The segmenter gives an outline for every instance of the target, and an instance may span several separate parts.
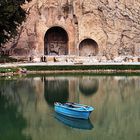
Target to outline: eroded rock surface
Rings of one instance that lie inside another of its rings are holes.
[[[113,60],[118,57],[131,56],[136,57],[140,57],[140,0],[31,0],[33,1],[22,6],[26,9],[28,14],[27,19],[22,25],[19,29],[19,35],[6,44],[6,46],[10,50],[10,54],[14,56],[22,56],[38,58],[44,55],[71,55],[78,56],[81,54],[86,57],[90,55],[98,57],[101,60],[103,57],[107,60]],[[83,47],[84,52],[81,52],[80,47],[81,42],[88,39],[92,39],[97,45],[90,53],[90,47],[96,45],[87,44]],[[63,39],[66,33],[68,37],[67,42]],[[65,31],[59,34],[58,27]],[[49,29],[55,29],[47,36]],[[49,54],[44,52],[49,49]],[[54,48],[50,45],[53,43]],[[47,40],[51,37],[51,41]],[[53,49],[54,53],[50,51]],[[59,36],[58,38],[55,36]]]

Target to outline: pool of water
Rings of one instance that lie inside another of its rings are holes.
[[[83,75],[79,76],[36,76],[29,78],[25,77],[16,79],[10,78],[0,79],[0,140],[67,140],[73,140],[71,139],[80,140],[133,140],[131,139],[138,140],[140,139],[140,82],[140,76],[94,76],[90,75],[86,76]],[[55,101],[64,102],[74,102],[93,106],[95,109],[91,114],[89,120],[77,120],[59,115],[54,112],[54,105],[53,105]]]

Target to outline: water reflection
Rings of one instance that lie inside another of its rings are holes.
[[[33,140],[44,139],[61,140],[68,139],[66,140],[77,139],[81,140],[90,139],[102,139],[106,140],[111,139],[116,140],[120,139],[127,140],[136,139],[140,139],[140,134],[139,130],[140,122],[140,113],[139,109],[140,103],[140,77],[112,76],[85,76],[81,77],[79,76],[75,77],[71,76],[64,77],[59,76],[57,77],[38,77],[28,78],[13,80],[0,80],[0,139],[5,140],[12,139],[16,140],[21,139],[25,139],[29,138]],[[59,101],[63,102],[67,101],[72,102],[76,102],[90,105],[95,107],[95,112],[94,110],[90,116],[91,124],[94,124],[94,129],[90,129],[89,131],[84,131],[80,129],[73,129],[73,127],[78,127],[71,124],[77,124],[70,121],[72,120],[60,119],[68,125],[64,125],[55,118],[55,114],[54,110],[51,106],[55,101]],[[95,90],[90,90],[93,88]]]
[[[78,119],[69,117],[56,113],[55,114],[55,118],[64,124],[70,127],[80,129],[87,130],[91,130],[93,128],[93,124],[91,123],[90,119],[86,120],[82,119]]]
[[[53,105],[55,101],[56,102],[60,102],[62,103],[67,102],[67,101],[69,97],[69,91],[68,84],[68,80],[57,78],[53,78],[49,79],[45,78],[45,83],[44,81],[45,86],[45,90],[44,95],[45,93],[45,98],[48,104]]]
[[[92,77],[86,76],[88,77],[83,77],[79,79],[79,89],[81,92],[82,93],[86,96],[88,96],[94,94],[98,91],[99,83],[98,79],[96,79]]]
[[[26,129],[27,124],[25,119],[23,117],[21,112],[18,112],[18,107],[17,109],[16,103],[14,103],[12,98],[9,98],[9,96],[3,96],[1,92],[0,93],[0,140],[7,140],[12,139],[19,140],[17,139],[24,140],[30,139],[30,137],[28,137],[21,132],[23,131],[21,130]]]

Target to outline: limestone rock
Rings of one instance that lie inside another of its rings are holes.
[[[103,61],[112,60],[120,56],[140,56],[140,0],[31,0],[33,1],[22,6],[26,9],[28,14],[26,20],[19,29],[19,35],[13,39],[5,45],[8,48],[11,55],[24,56],[29,56],[33,55],[38,58],[43,55],[61,55],[59,56],[68,55],[73,55],[78,56],[82,53],[82,56],[89,57],[88,54],[96,57],[97,56],[103,57]],[[84,43],[87,45],[83,45],[81,50],[85,51],[80,53],[80,43],[88,39],[93,40],[97,45],[89,45],[93,47],[88,47],[88,43]],[[51,53],[51,49],[55,50],[57,52]],[[54,48],[50,48],[52,43],[54,44]],[[48,33],[50,30],[50,34]]]

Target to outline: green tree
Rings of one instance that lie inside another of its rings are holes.
[[[21,5],[25,3],[25,1],[32,1],[30,0],[0,0],[0,46],[1,48],[2,44],[6,43],[10,38],[14,37],[17,33],[17,29],[20,24],[25,20],[26,16],[26,11],[23,9],[22,9]]]

